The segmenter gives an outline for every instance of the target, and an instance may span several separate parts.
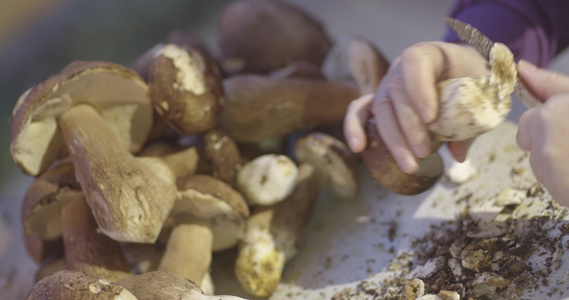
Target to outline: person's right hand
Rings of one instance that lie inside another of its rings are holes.
[[[442,42],[423,42],[407,48],[393,63],[388,72],[379,85],[374,95],[366,95],[352,102],[348,108],[344,122],[344,133],[348,145],[353,152],[360,152],[364,150],[367,143],[365,129],[365,124],[370,117],[374,118],[377,128],[384,143],[394,158],[401,170],[407,173],[415,173],[419,167],[419,159],[426,157],[433,152],[431,138],[426,125],[435,120],[438,114],[439,103],[436,83],[451,78],[487,74],[486,61],[477,51],[469,46]],[[457,161],[464,161],[470,142],[449,142],[449,149]]]

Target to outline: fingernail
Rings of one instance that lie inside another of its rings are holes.
[[[430,155],[432,146],[430,142],[431,141],[426,140],[416,145],[415,148],[416,153],[419,158],[424,158]]]
[[[350,139],[349,137],[348,143],[349,147],[352,152],[359,152],[360,144],[360,139],[356,137],[351,137]]]
[[[411,174],[415,173],[418,169],[419,167],[417,161],[412,155],[409,154],[404,156],[403,164],[401,167],[401,169],[404,173]]]

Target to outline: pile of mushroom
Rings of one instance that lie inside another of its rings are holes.
[[[214,55],[188,34],[177,31],[143,54],[129,67],[106,61],[76,61],[26,91],[15,105],[10,121],[12,136],[11,151],[13,159],[23,173],[36,177],[23,198],[21,214],[27,250],[39,266],[34,287],[27,299],[81,298],[86,299],[174,299],[176,293],[207,299],[201,293],[215,295],[215,285],[209,273],[214,252],[231,249],[236,250],[235,276],[245,291],[255,296],[270,296],[280,281],[285,265],[296,253],[320,192],[327,187],[339,197],[353,199],[358,192],[357,158],[334,132],[342,123],[348,104],[360,94],[373,91],[387,70],[388,63],[372,44],[360,38],[334,42],[322,25],[304,12],[282,1],[238,0],[227,5],[219,21],[219,55]]]

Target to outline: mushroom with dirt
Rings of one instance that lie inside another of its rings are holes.
[[[222,181],[207,175],[197,174],[178,178],[178,198],[170,214],[177,221],[168,238],[165,251],[157,270],[173,272],[181,275],[197,284],[204,289],[205,280],[209,280],[209,272],[212,256],[212,252],[227,249],[236,245],[242,237],[246,219],[249,215],[249,210],[244,199],[238,192]]]
[[[152,111],[147,86],[135,72],[123,66],[108,62],[74,62],[25,93],[18,102],[11,117],[12,141],[12,153],[16,162],[26,170],[38,172],[66,149],[74,164],[76,176],[98,223],[102,231],[113,239],[125,241],[148,242],[154,241],[164,220],[173,204],[176,192],[174,175],[162,161],[154,158],[135,158],[129,151],[138,151],[146,140],[152,124]]]
[[[261,297],[268,297],[273,293],[280,281],[286,262],[294,256],[312,214],[313,209],[321,191],[324,181],[321,173],[315,170],[313,166],[306,164],[299,166],[299,172],[293,192],[283,201],[275,205],[267,207],[258,207],[247,220],[246,235],[240,244],[235,267],[235,273],[238,280],[244,290],[253,295]]]
[[[50,275],[43,278],[36,283],[28,293],[25,300],[45,300],[76,299],[95,300],[99,299],[104,300],[134,300],[138,299],[133,294],[123,287],[116,283],[111,282],[105,279],[83,273],[77,271],[63,270]]]
[[[382,141],[373,121],[368,121],[367,127],[368,141],[368,146],[362,153],[362,158],[373,178],[388,189],[396,193],[407,195],[414,195],[430,189],[438,180],[444,171],[441,158],[436,151],[444,141],[464,141],[484,133],[496,127],[505,119],[511,108],[511,100],[510,95],[513,91],[516,80],[517,71],[513,55],[505,45],[496,42],[490,51],[490,74],[471,77],[453,78],[438,83],[437,87],[439,95],[439,112],[437,118],[427,126],[434,140],[432,154],[421,161],[419,171],[414,174],[407,174],[401,171],[395,162],[393,157]],[[372,97],[370,94],[362,97]]]
[[[358,170],[357,169],[358,159],[357,155],[350,151],[346,144],[330,135],[320,132],[313,132],[300,137],[294,144],[294,156],[299,165],[305,163],[314,166],[316,170],[322,173],[322,175],[330,185],[331,190],[337,195],[343,198],[352,199],[357,196],[359,180]]]

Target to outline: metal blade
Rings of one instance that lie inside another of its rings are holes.
[[[445,20],[446,24],[455,31],[461,40],[471,46],[476,50],[488,61],[490,60],[490,52],[494,44],[495,43],[474,27],[461,21],[447,17]],[[522,103],[529,109],[537,106],[542,103],[528,91],[518,78],[515,85],[513,92]]]

